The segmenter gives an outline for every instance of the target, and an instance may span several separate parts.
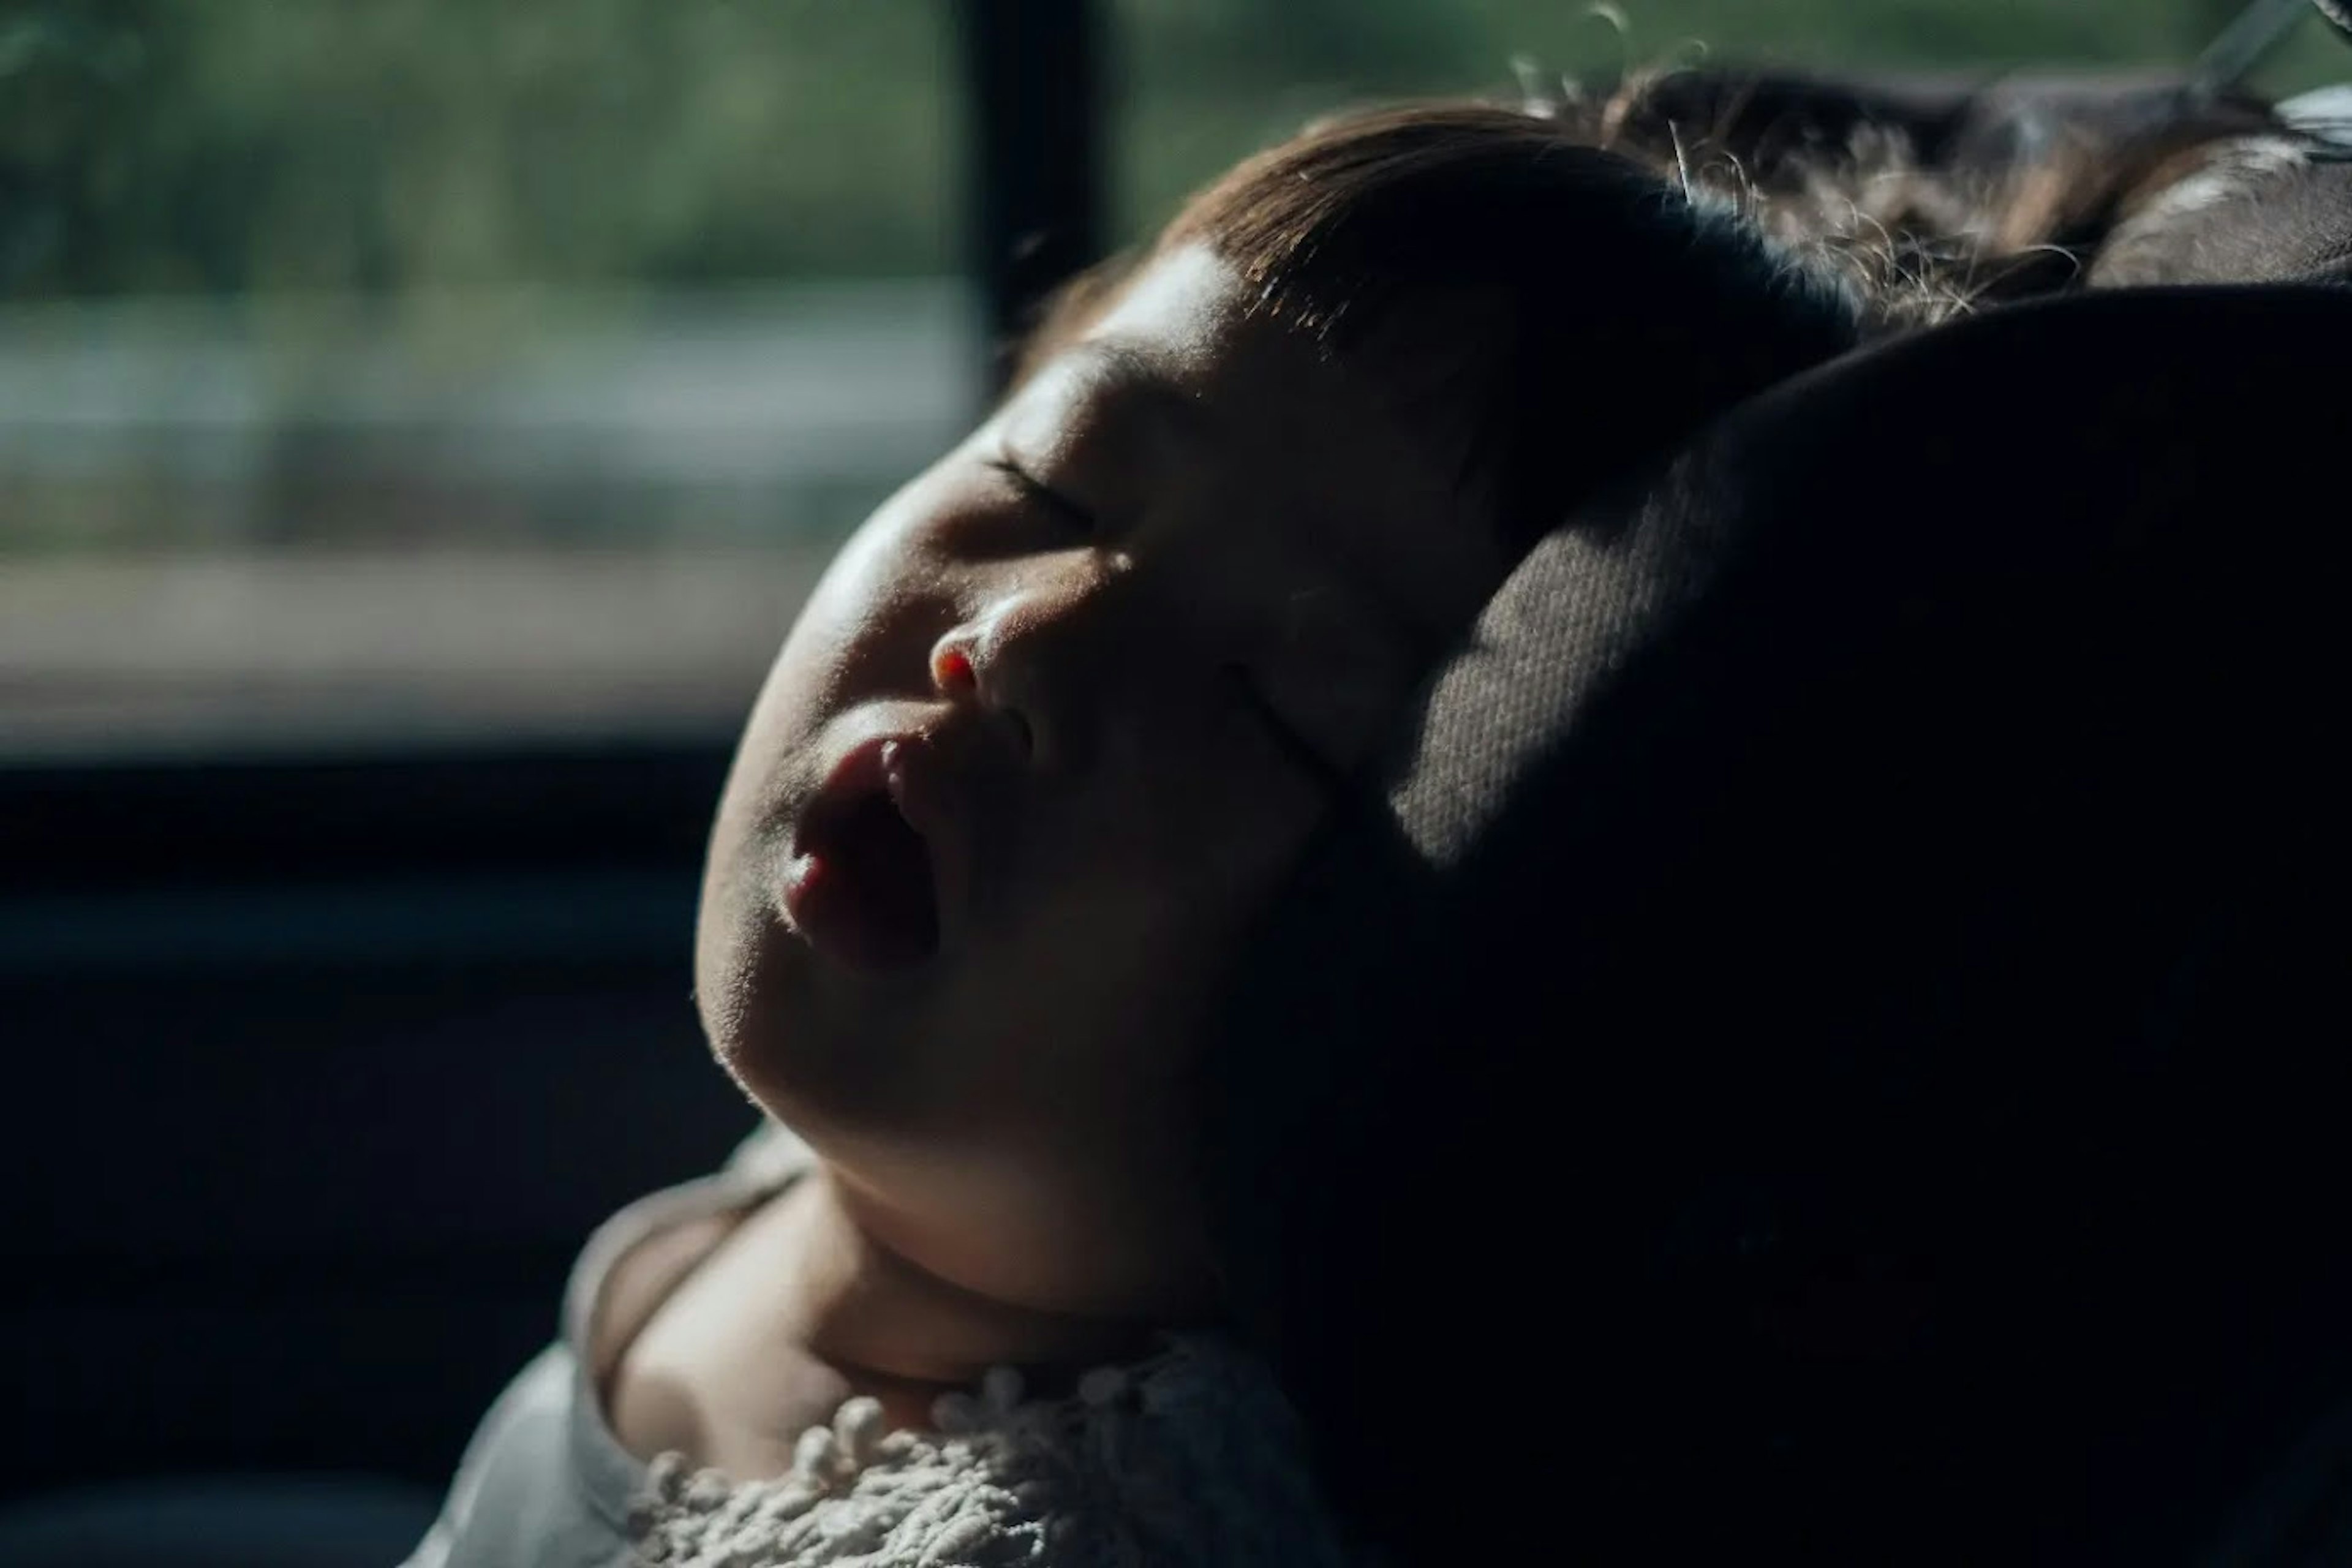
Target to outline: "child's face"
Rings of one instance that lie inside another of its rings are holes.
[[[1197,1286],[1183,1097],[1178,1089],[1224,967],[1328,805],[1322,772],[1357,763],[1439,650],[1465,626],[1507,568],[1448,447],[1409,420],[1366,371],[1327,361],[1293,331],[1244,313],[1244,292],[1225,264],[1196,247],[1157,259],[971,437],[887,502],[841,551],[790,633],[748,725],[714,828],[698,942],[698,998],[716,1051],[751,1094],[804,1134],[919,1263],[965,1287],[1063,1310],[1164,1312]]]

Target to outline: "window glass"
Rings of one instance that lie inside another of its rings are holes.
[[[961,268],[966,149],[950,0],[384,0],[331,5],[255,0],[16,0],[0,7],[0,757],[421,742],[556,733],[725,732],[740,712],[818,567],[857,518],[955,437],[975,408],[984,361],[981,307]],[[1107,0],[1113,237],[1141,236],[1198,182],[1318,111],[1368,97],[1507,87],[1516,68],[1586,73],[1717,54],[1856,67],[2139,68],[2186,61],[2239,9],[2238,0],[1627,0],[1621,11],[1545,0]],[[2265,86],[2306,86],[2352,74],[2352,57],[2315,21],[2265,68]]]
[[[325,6],[249,0],[21,0],[0,8],[0,756],[476,739],[487,735],[726,729],[740,714],[817,567],[848,525],[949,441],[970,415],[982,365],[977,303],[958,276],[960,106],[948,10],[924,0],[378,0]]]
[[[1383,95],[1510,89],[1523,71],[1593,77],[1715,57],[1839,68],[1993,72],[2019,68],[2107,71],[2177,68],[2190,60],[2243,9],[2247,0],[1624,0],[1603,5],[1570,0],[1116,0],[1118,96],[1114,107],[1118,229],[1129,239],[1148,233],[1186,193],[1247,152],[1291,131],[1315,113]],[[2255,85],[2277,92],[2352,79],[2352,53],[2314,14],[2266,62]]]

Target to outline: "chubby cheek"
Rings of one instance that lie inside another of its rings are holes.
[[[1301,782],[1255,766],[1217,769],[1171,766],[1070,842],[1072,857],[1024,935],[1036,964],[1055,974],[1058,994],[1073,1002],[1084,997],[1097,1026],[1114,1034],[1146,1017],[1167,1021],[1197,1013],[1259,916],[1278,894],[1320,816],[1317,793]]]
[[[844,710],[883,690],[893,678],[898,650],[921,636],[904,620],[909,605],[904,534],[879,513],[842,551],[804,605],[757,697],[722,791],[708,847],[697,928],[695,968],[698,1004],[712,1047],[730,1066],[769,1026],[763,1016],[779,989],[798,999],[806,987],[805,957],[782,930],[777,907],[789,803],[814,787],[825,728]]]
[[[940,629],[948,612],[941,584],[918,534],[895,500],[855,534],[825,571],[795,619],[759,699],[751,735],[777,731],[795,742],[807,739],[825,717],[893,685],[919,685],[927,644]]]
[[[843,547],[802,606],[757,697],[729,775],[714,829],[706,887],[735,856],[763,846],[787,797],[810,786],[811,750],[830,721],[846,710],[875,697],[920,695],[929,645],[946,616],[937,573],[929,568],[908,508],[921,494],[912,486],[869,520]]]

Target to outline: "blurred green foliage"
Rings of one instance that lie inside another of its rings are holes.
[[[908,0],[6,0],[0,4],[0,277],[11,293],[390,289],[423,283],[696,281],[782,275],[935,272],[950,265],[946,144],[956,109],[947,34],[933,5]]]
[[[1763,60],[1817,67],[1998,72],[2023,68],[2088,71],[2177,68],[2190,60],[2242,10],[2246,0],[1117,0],[1122,74],[1115,172],[1121,237],[1143,234],[1195,185],[1313,114],[1370,97],[1511,89],[1517,68],[1584,79],[1706,58]],[[2281,93],[2352,77],[2352,52],[2314,16],[2268,60],[2256,86]]]
[[[0,0],[0,292],[13,297],[129,292],[377,291],[480,284],[686,286],[755,279],[931,274],[956,264],[962,114],[946,0]],[[1112,116],[1118,229],[1131,237],[1223,164],[1316,111],[1366,97],[1507,86],[1514,56],[1578,74],[1688,57],[1696,39],[1726,55],[1853,66],[2144,65],[2184,60],[2236,9],[2231,0],[1624,0],[1622,30],[1579,0],[1116,0]],[[2352,59],[2315,26],[2288,77],[2352,76]]]

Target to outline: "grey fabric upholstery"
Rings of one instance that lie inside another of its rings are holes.
[[[2352,353],[2352,290],[2116,292],[2016,309],[1850,358],[1758,399],[1646,485],[1576,517],[1524,562],[1267,926],[1209,1079],[1222,1221],[1239,1294],[1322,1436],[1334,1484],[1400,1541],[1438,1543],[1460,1525],[1416,1479],[1445,1441],[1511,1457],[1486,1485],[1544,1503],[1479,1513],[1486,1545],[1624,1563],[1801,1546],[1817,1562],[2185,1562],[2302,1424],[2352,1389],[2352,1230],[2342,1225],[2344,778],[2345,414],[2315,378]]]
[[[2159,199],[2147,213],[2121,226],[2102,249],[2089,277],[2096,287],[2128,287],[2217,282],[2352,283],[2352,152],[2331,145],[2306,153],[2290,167],[2264,167],[2263,151],[2222,159],[2216,171],[2189,177],[2169,199]]]

